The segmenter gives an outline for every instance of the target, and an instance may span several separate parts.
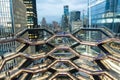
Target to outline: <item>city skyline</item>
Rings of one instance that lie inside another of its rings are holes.
[[[69,10],[71,11],[78,10],[76,11],[81,11],[85,10],[86,12],[87,8],[87,0],[70,0],[72,1],[66,0],[56,0],[58,1],[54,0],[46,0],[42,1],[40,0],[36,0],[37,2],[37,9],[38,19],[38,23],[39,25],[43,17],[45,17],[47,22],[50,23],[53,21],[54,21],[58,20],[56,21],[60,22],[63,12],[63,7],[64,5],[68,5],[69,6]]]

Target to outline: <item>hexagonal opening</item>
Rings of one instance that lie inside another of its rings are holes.
[[[88,30],[84,30],[83,28],[83,30],[81,29],[80,31],[73,35],[78,39],[84,41],[98,42],[100,42],[109,38],[109,37],[102,32],[97,30],[92,31]]]
[[[62,72],[65,68],[65,70],[70,70],[74,68],[70,63],[64,62],[58,62],[53,66],[51,67],[54,69],[60,69]]]
[[[101,57],[105,56],[105,54],[101,49],[96,46],[92,46],[84,45],[80,45],[78,46],[74,48],[72,48],[80,54],[94,57]]]
[[[102,70],[97,64],[96,65],[94,61],[90,61],[89,59],[79,59],[72,61],[78,66],[85,69],[93,71],[101,71]]]
[[[75,56],[75,55],[68,50],[56,50],[55,52],[50,55],[54,56],[56,58],[71,58]]]
[[[68,36],[66,37],[62,37],[58,36],[56,37],[50,41],[48,42],[56,46],[58,45],[62,45],[63,44],[69,46],[70,46],[76,42],[75,40]]]
[[[64,75],[60,74],[56,76],[53,80],[72,80],[68,75]]]

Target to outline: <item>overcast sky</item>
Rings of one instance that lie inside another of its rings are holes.
[[[69,11],[75,10],[82,11],[87,9],[87,0],[36,0],[37,2],[37,10],[38,18],[38,22],[39,24],[43,16],[44,17],[45,17],[47,22],[49,23],[53,21],[58,21],[58,23],[61,19],[61,17],[63,13],[63,6],[65,5],[69,5]]]

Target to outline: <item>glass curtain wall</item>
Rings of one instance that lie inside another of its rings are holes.
[[[26,14],[26,9],[25,5],[24,5],[22,0],[0,0],[0,40],[7,39],[9,39],[13,37],[14,35],[15,34],[27,27]],[[5,53],[12,52],[16,51],[15,50],[16,45],[14,41],[13,42],[3,43],[0,44],[0,55],[3,55]]]
[[[92,3],[88,5],[91,6],[89,8],[91,15],[90,13],[91,19],[91,24],[93,27],[104,26],[108,28],[112,31],[116,33],[120,33],[120,0],[101,0],[101,3],[100,0],[96,1],[92,1],[94,2],[94,6]]]

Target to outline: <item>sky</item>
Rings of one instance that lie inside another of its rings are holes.
[[[85,10],[86,12],[87,8],[87,0],[36,0],[37,4],[37,9],[38,21],[39,25],[41,21],[44,16],[46,20],[49,24],[50,23],[53,21],[57,21],[60,22],[62,15],[64,11],[63,12],[63,7],[64,5],[68,5],[69,7],[69,11],[75,11],[73,10],[81,11]]]

